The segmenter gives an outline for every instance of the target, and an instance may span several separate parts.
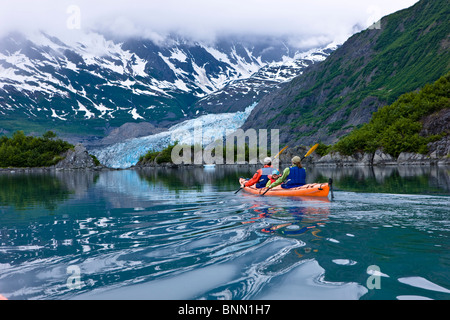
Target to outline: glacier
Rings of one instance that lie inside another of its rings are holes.
[[[167,131],[152,135],[143,137],[129,139],[125,141],[101,148],[92,149],[89,152],[97,157],[100,162],[104,165],[111,168],[122,169],[128,168],[136,164],[141,156],[145,155],[149,150],[160,151],[168,146],[168,145],[177,141],[181,144],[193,145],[201,141],[201,145],[205,146],[216,140],[224,138],[228,132],[232,132],[241,127],[258,103],[254,103],[242,111],[232,113],[210,114],[204,115],[194,119],[186,120],[169,128]]]

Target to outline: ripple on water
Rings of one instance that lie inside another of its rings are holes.
[[[444,267],[448,264],[448,197],[365,193],[336,191],[334,202],[285,198],[248,196],[242,193],[236,195],[227,181],[220,191],[215,185],[202,185],[197,189],[191,189],[192,183],[180,187],[178,178],[170,183],[165,179],[141,180],[134,171],[103,175],[82,193],[77,193],[51,211],[35,207],[19,213],[2,206],[2,227],[0,231],[0,286],[5,297],[24,299],[57,299],[61,298],[118,299],[358,299],[362,297],[388,299],[449,299],[449,289]],[[67,268],[70,264],[80,267],[83,286],[81,290],[72,291],[67,288]],[[364,287],[369,276],[381,276],[382,290],[369,290]],[[372,265],[380,266],[380,271],[370,274],[367,268]],[[134,179],[117,179],[129,175]]]

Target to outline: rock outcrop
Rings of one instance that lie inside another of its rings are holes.
[[[57,163],[54,167],[61,170],[68,169],[100,169],[104,167],[97,164],[92,156],[90,156],[86,148],[81,144],[77,144],[74,149],[71,149],[65,152],[62,156],[64,159]]]
[[[409,152],[403,152],[396,158],[379,149],[372,153],[357,153],[351,156],[343,155],[338,152],[332,152],[314,161],[312,165],[323,166],[375,166],[398,165],[450,165],[450,157],[448,153],[443,156],[437,156],[437,152],[433,152],[427,155]]]
[[[397,164],[397,160],[392,156],[391,155],[386,153],[379,149],[377,149],[373,155],[371,163],[373,165],[393,165]]]

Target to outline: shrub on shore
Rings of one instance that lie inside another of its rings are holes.
[[[377,149],[382,149],[387,153],[396,157],[402,152],[411,152],[424,154],[428,152],[427,144],[440,139],[448,133],[444,132],[440,134],[425,136],[420,134],[423,126],[422,121],[423,118],[440,110],[450,107],[450,73],[447,74],[434,83],[427,85],[419,91],[406,93],[399,97],[393,104],[382,107],[378,111],[374,113],[370,122],[355,130],[337,142],[331,149],[346,155],[351,155],[359,151],[366,152],[373,152]]]
[[[60,139],[56,139],[57,135],[51,131],[46,132],[42,137],[38,137],[26,136],[23,131],[16,131],[11,138],[4,136],[0,136],[0,167],[45,167],[54,165],[63,159],[62,154],[66,151],[75,147],[67,142]]]

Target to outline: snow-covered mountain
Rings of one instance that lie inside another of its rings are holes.
[[[325,60],[328,55],[338,47],[334,44],[331,44],[324,48],[309,50],[305,52],[296,52],[292,57],[288,56],[283,56],[281,61],[268,63],[262,67],[256,72],[249,77],[241,79],[232,80],[225,86],[221,89],[214,92],[199,100],[194,107],[196,112],[201,111],[202,113],[235,112],[240,111],[252,104],[259,101],[263,96],[276,89],[282,84],[288,82],[303,73],[303,69],[315,63]]]
[[[242,111],[278,85],[299,74],[305,66],[324,59],[333,48],[319,49],[304,53],[289,47],[281,40],[270,40],[246,42],[227,39],[211,44],[192,42],[173,36],[160,45],[145,39],[130,39],[119,41],[94,32],[83,34],[75,40],[62,40],[41,32],[31,35],[13,33],[0,40],[0,130],[7,121],[31,120],[40,123],[62,124],[74,128],[81,124],[86,127],[117,127],[127,122],[144,121],[167,127],[186,119],[204,114]]]

